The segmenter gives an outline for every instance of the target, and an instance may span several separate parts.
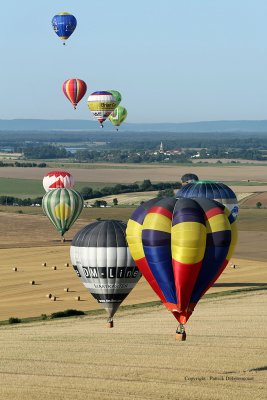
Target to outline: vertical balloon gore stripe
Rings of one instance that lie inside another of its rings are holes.
[[[178,310],[181,312],[186,312],[189,305],[190,298],[197,278],[202,265],[206,244],[206,231],[204,214],[202,208],[193,199],[182,199],[177,201],[174,210],[171,235],[172,234],[171,244],[172,250],[172,261],[178,304]]]
[[[232,215],[228,215],[228,220],[230,223],[230,242],[228,246],[227,248],[226,246],[227,255],[226,253],[225,259],[220,266],[216,273],[212,278],[210,282],[203,290],[197,301],[205,294],[208,290],[217,280],[224,270],[228,264],[233,255],[235,247],[237,243],[238,235],[237,228],[237,224],[235,218],[233,221]],[[225,212],[226,218],[229,213],[229,212],[226,208]]]
[[[174,198],[169,201],[165,199],[164,201],[160,200],[149,209],[143,223],[142,236],[142,240],[145,256],[153,278],[157,283],[166,300],[164,302],[167,308],[171,307],[172,310],[176,309],[177,300],[173,277],[173,273],[171,261],[171,235],[170,237],[171,229],[172,212],[175,202]]]
[[[63,92],[69,101],[73,104],[73,105],[75,109],[78,103],[78,102],[82,99],[86,92],[87,88],[86,83],[80,79],[70,79],[65,81],[63,84],[62,88]]]
[[[146,259],[142,241],[142,224],[132,219],[128,221],[126,232],[126,236],[129,248],[132,256],[137,266],[147,281],[155,292],[159,297],[164,304],[166,300],[160,288],[151,271]],[[143,212],[147,213],[148,212],[140,207],[141,211],[142,221],[144,218]],[[135,218],[138,218],[140,221],[140,216],[135,210]]]

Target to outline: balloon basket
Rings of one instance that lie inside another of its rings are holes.
[[[178,341],[185,341],[186,339],[186,334],[185,330],[184,325],[180,323],[176,330],[175,340]]]
[[[62,235],[61,242],[62,243],[66,242],[65,241],[65,239]]]
[[[176,331],[175,340],[178,341],[186,341],[186,332],[181,333],[177,333]]]
[[[107,328],[113,328],[114,326],[113,319],[112,321],[108,321],[107,324]]]

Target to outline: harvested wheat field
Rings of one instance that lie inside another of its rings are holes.
[[[97,164],[87,164],[88,168],[74,168],[74,166],[65,166],[63,165],[59,168],[67,168],[69,172],[73,175],[76,181],[87,182],[106,182],[127,183],[140,182],[145,179],[149,179],[154,182],[179,181],[182,175],[189,172],[196,173],[200,179],[208,179],[224,181],[258,181],[260,186],[260,182],[267,182],[267,166],[262,165],[236,166],[218,166],[212,165],[198,166],[192,165],[188,166],[158,165],[146,165],[118,164],[120,165],[105,164],[101,165]],[[52,168],[40,168],[6,167],[0,169],[0,177],[8,178],[29,179],[38,179],[42,180],[44,175]]]
[[[101,308],[84,287],[71,266],[69,255],[69,246],[51,246],[45,247],[6,249],[0,249],[1,265],[0,302],[0,320],[5,320],[11,317],[17,317],[21,318],[38,316],[68,309],[79,309],[84,311]],[[267,263],[234,258],[209,293],[243,288],[262,287],[266,281]],[[123,304],[137,304],[159,300],[155,294],[143,278],[142,278]],[[47,297],[48,293],[56,297],[55,301]],[[80,301],[75,300],[76,296],[80,296]],[[236,268],[232,268],[232,264],[236,264]],[[69,288],[68,292],[63,289]],[[34,285],[29,283],[35,281]],[[41,265],[46,262],[46,266]],[[69,263],[69,267],[64,265]],[[56,271],[52,268],[56,266]],[[12,270],[17,267],[17,271]]]
[[[255,292],[236,296],[210,299],[201,303],[188,323],[186,342],[174,341],[176,324],[174,318],[162,306],[118,313],[115,329],[107,329],[101,317],[84,317],[12,326],[0,327],[1,348],[0,353],[0,400],[45,400],[49,399],[66,400],[113,400],[118,399],[147,400],[173,399],[198,400],[261,400],[266,399],[266,358],[264,352],[266,348],[266,325],[263,320],[267,305],[267,294]]]
[[[65,267],[66,262],[70,264],[69,252],[70,242],[73,236],[81,227],[95,220],[98,215],[104,218],[128,219],[133,210],[129,208],[113,209],[85,209],[80,218],[66,235],[67,243],[60,244],[59,235],[46,217],[39,215],[0,213],[0,222],[5,228],[0,230],[0,265],[1,271],[0,294],[0,320],[4,320],[14,316],[19,318],[37,316],[71,308],[86,310],[97,309],[99,306],[82,285],[71,267]],[[258,287],[267,282],[267,253],[266,210],[241,210],[239,239],[234,258],[231,263],[236,265],[235,269],[229,265],[211,291],[221,291],[244,288]],[[126,300],[124,304],[139,303],[158,300],[143,278]],[[56,301],[47,298],[48,293],[55,296]],[[74,300],[76,296],[81,296],[81,301]],[[29,284],[33,279],[36,285]],[[42,266],[44,262],[48,263],[46,267]],[[63,290],[69,288],[68,292]],[[56,271],[52,268],[56,266]],[[17,267],[17,271],[12,270]]]

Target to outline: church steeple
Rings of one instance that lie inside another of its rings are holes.
[[[164,153],[163,144],[162,142],[161,142],[159,150],[159,153]]]

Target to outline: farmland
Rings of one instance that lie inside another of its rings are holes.
[[[130,308],[123,308],[116,314],[114,330],[107,330],[105,313],[98,314],[99,306],[83,286],[70,265],[69,248],[74,234],[83,226],[98,219],[118,219],[127,221],[135,207],[129,205],[157,195],[151,192],[116,195],[122,207],[98,208],[84,208],[78,220],[66,235],[66,242],[62,244],[55,229],[43,214],[41,207],[0,206],[0,266],[1,270],[0,297],[0,324],[5,323],[10,317],[23,318],[36,318],[67,309],[76,309],[86,311],[97,311],[94,315],[58,320],[43,320],[24,324],[0,326],[0,338],[2,345],[0,351],[0,400],[40,400],[49,398],[83,400],[88,398],[88,392],[93,400],[118,399],[177,399],[181,397],[189,400],[232,399],[264,399],[264,336],[267,329],[262,317],[266,311],[267,249],[267,221],[265,168],[257,166],[257,182],[244,182],[251,168],[233,169],[230,175],[227,167],[199,168],[197,173],[213,174],[214,178],[220,180],[221,172],[225,171],[224,181],[231,181],[241,203],[238,222],[239,238],[235,253],[229,265],[209,292],[213,297],[205,297],[199,304],[187,325],[187,342],[176,342],[174,338],[176,320],[158,303],[158,299],[143,277],[124,302],[125,306],[137,306]],[[112,172],[105,166],[91,169],[72,169],[76,181],[84,186],[103,185],[119,180],[123,183],[141,181],[146,178],[156,181],[174,181],[186,170],[179,167],[140,166],[132,168],[115,167]],[[13,168],[12,182],[17,180],[17,190],[27,195],[29,188],[40,187],[44,169],[28,168],[26,176],[15,176],[21,174],[21,168]],[[256,209],[256,201],[261,201],[264,208]],[[54,302],[46,296],[50,293],[57,298]],[[8,176],[0,178],[0,183],[5,181]],[[2,168],[0,172],[4,175],[6,168]],[[253,320],[253,330],[249,329]]]
[[[118,312],[115,329],[107,330],[102,316],[73,318],[66,320],[33,323],[22,326],[6,326],[0,328],[0,338],[2,345],[0,351],[0,398],[16,400],[43,400],[47,399],[84,400],[89,398],[93,400],[142,399],[180,399],[191,400],[218,400],[233,399],[237,400],[264,399],[266,392],[266,358],[264,353],[266,332],[266,326],[262,317],[266,311],[266,294],[254,292],[203,301],[188,324],[187,342],[175,342],[174,337],[176,324],[174,319],[162,306],[122,312]],[[253,329],[249,328],[253,317]]]
[[[241,166],[220,166],[208,165],[198,166],[166,165],[150,164],[142,165],[120,164],[113,166],[113,164],[86,164],[86,168],[76,168],[75,164],[68,165],[62,164],[57,168],[67,168],[69,172],[73,175],[76,181],[89,183],[92,182],[100,182],[104,183],[108,182],[125,183],[141,182],[145,179],[149,179],[154,182],[178,181],[183,174],[190,172],[195,173],[202,179],[210,179],[222,181],[243,181],[245,180],[258,181],[259,185],[267,182],[267,170],[266,166],[260,165],[252,165],[248,167]],[[0,177],[5,178],[28,179],[42,180],[43,177],[51,168],[18,168],[6,167],[0,169]]]

